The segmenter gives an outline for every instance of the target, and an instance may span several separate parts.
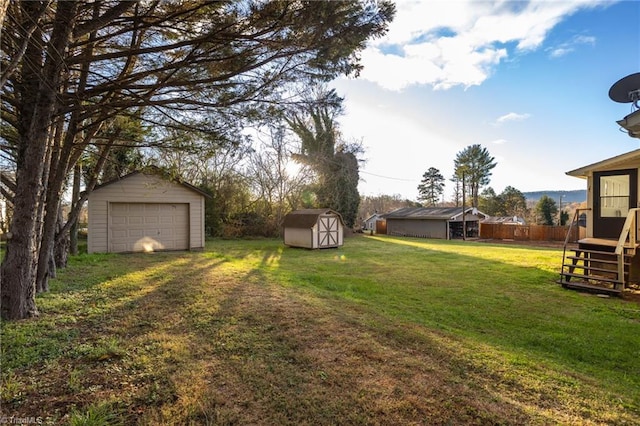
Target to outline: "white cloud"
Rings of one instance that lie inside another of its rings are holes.
[[[582,35],[576,35],[568,41],[547,49],[550,57],[555,58],[561,57],[566,55],[576,50],[576,48],[582,45],[595,45],[596,41],[595,37]]]
[[[437,89],[447,89],[459,85],[466,88],[482,84],[500,63],[516,51],[521,53],[539,48],[552,28],[568,16],[579,10],[605,4],[611,4],[610,0],[577,0],[567,1],[533,0],[526,2],[500,0],[492,1],[461,0],[453,1],[413,0],[398,0],[396,17],[390,25],[390,30],[384,38],[375,41],[362,55],[363,78],[376,83],[386,89],[398,91],[413,85],[430,85]],[[559,46],[553,55],[567,54],[576,44],[590,43],[588,38],[575,37],[567,46]]]
[[[495,140],[491,142],[492,144],[501,145],[507,143],[507,140],[503,139],[499,139]]]
[[[521,121],[528,119],[531,115],[527,113],[521,114],[513,112],[511,112],[497,118],[491,125],[498,126],[506,122]]]

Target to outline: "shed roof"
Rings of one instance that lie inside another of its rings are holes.
[[[311,228],[317,223],[319,215],[335,214],[339,219],[341,224],[344,225],[342,217],[338,212],[330,209],[303,209],[289,212],[284,218],[283,227],[307,229]]]
[[[635,150],[616,156],[570,171],[566,172],[567,175],[582,178],[587,178],[593,171],[597,171],[618,168],[627,168],[638,163],[640,160],[640,149]]]
[[[98,190],[114,183],[122,181],[135,175],[142,174],[159,177],[160,178],[178,184],[207,198],[212,199],[211,195],[193,185],[183,181],[176,177],[169,176],[167,173],[156,167],[149,167],[142,170],[138,170],[125,175],[103,183],[94,187],[93,191]]]
[[[387,219],[406,219],[429,220],[451,220],[458,216],[462,215],[463,210],[462,207],[404,207],[383,215]],[[471,213],[486,216],[485,214],[480,212],[476,209],[470,207],[464,210],[467,214]]]

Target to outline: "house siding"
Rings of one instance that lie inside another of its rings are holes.
[[[139,173],[127,177],[95,190],[89,195],[88,208],[89,219],[88,230],[88,253],[107,252],[109,248],[108,239],[108,223],[110,203],[159,203],[188,204],[189,236],[189,249],[199,249],[204,248],[205,241],[204,234],[204,196],[179,184],[165,180],[156,176]]]
[[[640,188],[640,149],[639,149],[592,164],[567,172],[567,175],[580,178],[587,179],[587,211],[585,212],[587,217],[586,237],[591,238],[594,234],[594,221],[598,219],[594,217],[594,209],[595,197],[594,190],[595,186],[594,177],[594,172],[601,172],[622,170],[629,169],[638,169],[638,183],[637,188]],[[640,206],[629,206],[630,208],[635,207],[640,207]],[[640,200],[640,193],[638,197]]]
[[[301,228],[284,228],[284,243],[289,246],[307,248],[317,248],[317,226],[313,226],[315,227],[305,229]]]
[[[595,172],[611,171],[631,169],[635,169],[638,170],[638,179],[637,188],[640,188],[640,166],[639,168],[636,161],[635,164],[628,164],[624,163],[599,169],[589,171],[586,177],[587,183],[587,211],[585,211],[587,216],[586,237],[593,237],[594,233],[594,222],[595,196],[593,188],[595,188],[594,175]],[[640,235],[640,221],[638,221],[638,227],[637,231]],[[636,206],[628,206],[631,208],[640,207],[640,205]],[[640,193],[637,198],[640,200]]]
[[[375,231],[377,226],[377,222],[383,220],[378,214],[375,214],[364,221],[364,225],[363,229],[366,230],[371,230]]]
[[[387,218],[387,234],[390,235],[413,236],[419,237],[445,239],[447,238],[447,220],[430,220],[402,219],[402,220]]]

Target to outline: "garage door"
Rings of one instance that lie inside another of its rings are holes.
[[[109,252],[127,252],[167,250],[185,250],[189,248],[189,211],[188,204],[158,203],[110,203],[109,222]]]

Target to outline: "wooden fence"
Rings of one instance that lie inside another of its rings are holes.
[[[482,239],[495,239],[525,241],[565,241],[569,226],[529,225],[484,224],[480,223],[479,237]],[[572,233],[570,241],[576,241],[581,237],[580,232],[584,233],[584,228],[577,227],[573,227]]]

